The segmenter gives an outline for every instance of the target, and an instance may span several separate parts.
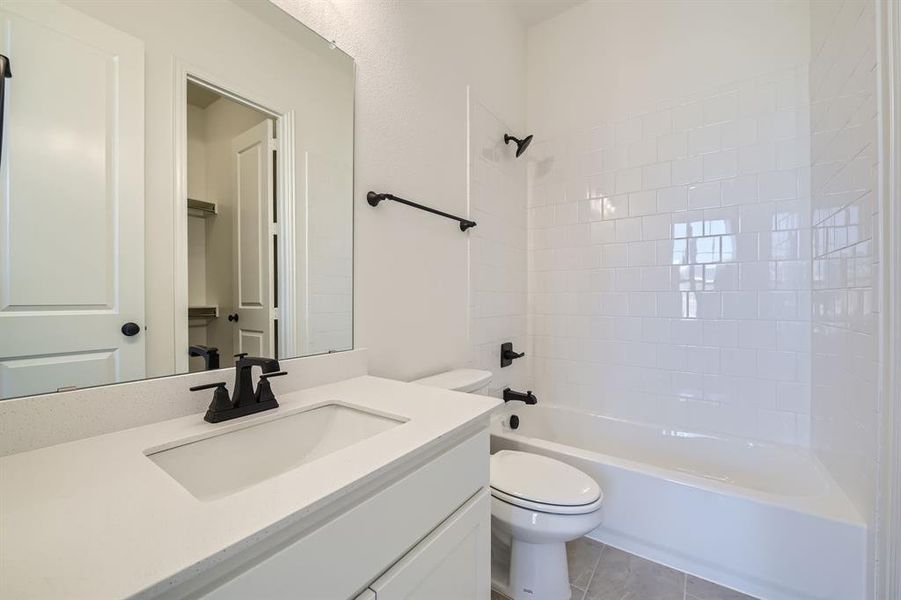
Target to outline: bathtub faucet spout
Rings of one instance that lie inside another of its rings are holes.
[[[515,391],[510,388],[505,388],[503,391],[503,399],[505,402],[514,401],[521,401],[529,405],[537,404],[537,398],[530,390],[524,393]]]

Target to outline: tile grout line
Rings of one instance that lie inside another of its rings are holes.
[[[601,549],[599,553],[593,569],[586,585],[586,588],[583,595],[583,600],[588,600],[588,593],[597,571],[600,565],[600,562],[604,552],[607,548],[607,544],[602,544]]]

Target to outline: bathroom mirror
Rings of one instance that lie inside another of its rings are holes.
[[[287,358],[352,348],[352,222],[354,59],[269,2],[257,0],[61,0],[5,0],[0,7],[0,53],[10,60],[3,110],[0,162],[0,399],[231,366],[234,354]]]

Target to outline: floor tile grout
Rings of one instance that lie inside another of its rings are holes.
[[[589,538],[589,543],[581,543],[577,548],[573,548],[573,557],[580,556],[582,562],[586,557],[584,552],[597,552],[597,556],[590,568],[580,569],[578,582],[586,581],[584,586],[571,583],[572,600],[612,599],[606,582],[598,579],[611,575],[615,586],[626,582],[616,583],[617,573],[624,568],[630,582],[626,586],[634,592],[638,587],[658,579],[656,573],[662,574],[670,573],[666,597],[681,600],[698,600],[699,595],[705,596],[721,593],[730,598],[742,598],[746,600],[756,600],[752,597],[736,592],[737,596],[733,596],[731,590],[697,577],[693,578],[693,595],[688,595],[688,578],[692,576],[687,573],[621,550]],[[682,597],[678,597],[676,573],[682,578]],[[588,596],[596,581],[599,585],[597,591],[601,596]],[[662,598],[662,589],[652,596],[658,599]],[[601,567],[605,557],[608,561]],[[628,563],[622,564],[625,556]],[[581,578],[587,573],[587,580]],[[624,588],[622,592],[629,591]]]
[[[600,565],[600,562],[607,547],[606,544],[601,544],[601,548],[589,578],[582,598],[585,600],[590,589],[595,576]]]

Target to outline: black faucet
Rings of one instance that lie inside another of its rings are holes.
[[[249,357],[244,354],[238,354],[236,363],[235,388],[230,401],[225,382],[221,382],[191,387],[190,392],[216,388],[212,401],[204,418],[207,422],[216,423],[279,407],[268,379],[288,374],[280,369],[277,359]],[[264,371],[260,377],[260,382],[255,392],[252,379],[252,370],[256,365]]]
[[[253,367],[257,366],[261,368],[263,374],[270,374],[280,371],[278,359],[255,357],[250,357],[245,353],[235,355],[236,361],[235,389],[232,398],[232,402],[235,407],[249,404],[255,400],[255,394],[252,377],[252,371]]]
[[[189,347],[189,356],[194,357],[203,357],[205,365],[205,370],[215,370],[220,368],[220,364],[218,348],[205,346],[206,345],[193,345]]]
[[[537,404],[537,398],[530,390],[524,393],[515,391],[510,388],[505,388],[503,391],[503,399],[505,402],[514,401],[521,401],[528,405],[533,405]]]

